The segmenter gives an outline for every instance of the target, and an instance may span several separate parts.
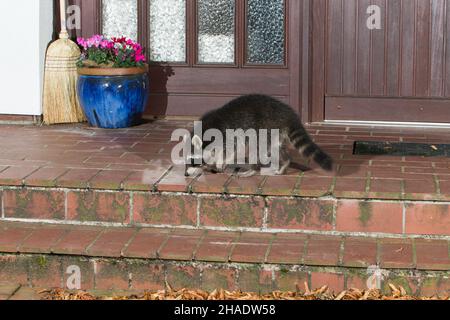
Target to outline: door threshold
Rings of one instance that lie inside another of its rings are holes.
[[[348,125],[355,126],[361,126],[384,127],[390,127],[411,128],[421,128],[444,129],[450,129],[450,123],[434,123],[412,122],[400,122],[378,121],[361,121],[339,120],[340,121],[334,120],[324,120],[326,121],[311,123],[314,124],[326,124],[335,125],[350,126]]]

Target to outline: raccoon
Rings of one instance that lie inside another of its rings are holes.
[[[210,129],[214,129],[219,130],[225,137],[227,129],[236,130],[241,129],[245,131],[251,129],[258,131],[262,129],[269,130],[278,129],[280,134],[279,145],[277,146],[279,150],[280,168],[274,174],[284,174],[291,162],[288,150],[289,143],[293,146],[306,158],[315,162],[323,169],[329,171],[333,170],[333,159],[323,151],[311,139],[301,122],[299,117],[290,106],[270,96],[254,94],[240,97],[228,103],[220,109],[212,111],[204,115],[201,119],[203,132],[202,137],[197,136],[191,131],[191,141],[193,148],[204,150],[211,142],[202,141],[203,134]],[[204,161],[200,162],[191,158],[186,160],[186,176],[190,176],[197,172],[198,167],[204,170],[216,173],[222,172],[226,169],[225,160],[220,164],[206,165]],[[259,163],[247,166],[239,166],[235,168],[239,176],[247,177],[257,174],[257,170],[261,170],[262,166]],[[236,156],[234,155],[222,155],[227,158]]]

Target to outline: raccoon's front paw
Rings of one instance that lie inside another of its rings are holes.
[[[198,167],[191,167],[186,170],[185,175],[187,177],[195,177],[203,173],[203,169]]]

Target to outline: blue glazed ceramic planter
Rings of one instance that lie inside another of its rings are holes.
[[[91,126],[109,129],[125,128],[138,124],[141,119],[148,101],[149,91],[149,81],[146,68],[112,69],[90,69],[82,68],[78,70],[79,75],[78,84],[78,95],[80,103],[87,118]]]

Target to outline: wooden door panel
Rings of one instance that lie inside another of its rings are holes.
[[[417,1],[399,0],[312,0],[312,64],[312,87],[323,79],[326,87],[313,88],[313,104],[312,121],[324,120],[391,121],[424,122],[450,122],[450,27],[447,21],[450,16],[450,0],[421,0]],[[378,5],[381,10],[381,29],[370,30],[366,25],[368,17],[367,9],[370,5]]]
[[[400,93],[400,85],[402,80],[399,76],[399,66],[402,59],[400,52],[403,47],[400,40],[401,38],[401,21],[397,18],[401,15],[402,5],[400,0],[387,1],[387,12],[389,12],[386,18],[387,29],[391,31],[386,40],[386,45],[388,49],[386,53],[386,81],[385,85],[386,89],[385,94],[388,96],[398,96]]]
[[[326,57],[326,87],[325,94],[331,96],[354,95],[403,97],[450,97],[450,91],[443,92],[442,87],[445,80],[450,78],[450,70],[445,70],[445,66],[450,64],[450,58],[445,54],[450,45],[450,37],[445,29],[448,28],[446,7],[450,6],[450,0],[411,1],[393,0],[327,0],[325,12],[327,19],[327,28],[324,42]],[[381,30],[369,30],[366,25],[369,15],[365,12],[370,5],[378,5],[381,10]],[[356,78],[357,86],[352,86]]]
[[[431,38],[430,61],[431,69],[430,71],[432,75],[430,86],[430,96],[444,96],[444,83],[445,63],[446,59],[445,54],[446,46],[444,45],[443,36],[445,33],[446,22],[445,1],[432,1],[431,13],[434,18],[432,20],[431,31],[432,29]]]
[[[222,95],[214,94],[210,95],[202,94],[152,94],[149,103],[152,109],[152,115],[177,116],[186,116],[195,118],[211,110],[219,108],[233,99],[238,97],[241,95]],[[287,96],[273,96],[286,103],[290,103]]]
[[[402,9],[399,16],[401,17],[400,36],[400,46],[399,50],[401,58],[399,65],[394,67],[396,74],[401,80],[397,96],[414,96],[414,61],[415,41],[414,37],[410,36],[405,37],[404,34],[410,35],[415,33],[415,1],[404,1],[402,4]]]
[[[151,83],[151,92],[159,94],[161,93],[220,94],[247,94],[251,93],[264,92],[271,95],[282,96],[289,96],[289,80],[290,72],[286,69],[237,69],[232,68],[226,69],[217,69],[213,71],[209,68],[168,68],[172,70],[173,74],[167,80],[166,72],[161,72],[159,68],[151,68],[150,73]]]
[[[427,98],[423,99],[415,98],[378,98],[374,97],[370,98],[358,97],[327,97],[325,100],[325,111],[328,119],[337,120],[377,121],[410,122],[450,123],[450,101],[443,99],[435,99]]]

